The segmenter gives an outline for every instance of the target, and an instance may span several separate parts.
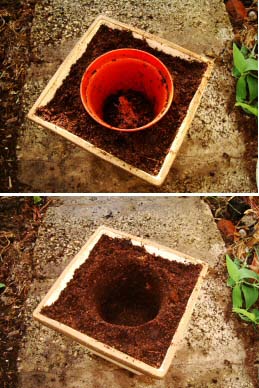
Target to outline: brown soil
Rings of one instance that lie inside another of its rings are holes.
[[[133,90],[121,90],[115,94],[111,95],[105,100],[103,109],[104,119],[105,122],[115,127],[124,129],[137,128],[143,126],[153,120],[155,116],[154,111],[152,104],[143,93]]]
[[[1,216],[0,225],[0,256],[1,260],[0,271],[0,282],[7,286],[0,289],[0,340],[1,344],[0,359],[0,386],[4,388],[15,388],[18,386],[17,367],[17,360],[20,343],[25,331],[24,316],[25,311],[24,307],[24,303],[27,297],[30,285],[36,276],[34,269],[33,253],[34,245],[37,235],[38,230],[46,205],[42,208],[34,206],[31,198],[15,197],[9,198],[4,196],[0,200],[0,212]]]
[[[201,265],[185,264],[170,261],[148,253],[144,247],[133,246],[130,240],[113,238],[102,236],[90,254],[88,259],[75,272],[73,278],[61,293],[58,300],[52,305],[43,309],[43,314],[67,325],[123,352],[155,367],[160,367],[177,328],[191,293],[195,285],[201,269]]]
[[[201,81],[202,76],[208,65],[195,61],[187,61],[180,58],[171,56],[150,48],[146,41],[134,38],[131,32],[127,31],[112,30],[105,26],[102,26],[90,43],[81,58],[71,67],[70,72],[52,100],[44,107],[38,109],[37,114],[47,120],[77,135],[98,147],[110,153],[136,167],[154,175],[158,173],[179,127],[184,119],[190,103]],[[97,124],[86,112],[80,99],[80,86],[81,78],[87,66],[100,55],[108,51],[125,47],[138,49],[146,51],[154,55],[166,65],[174,80],[174,99],[168,113],[155,125],[149,129],[132,133],[126,133],[114,131]]]
[[[25,80],[28,66],[32,59],[30,37],[30,32],[35,6],[37,0],[0,0],[0,89],[1,93],[0,100],[0,192],[17,192],[24,191],[25,187],[18,182],[17,177],[16,143],[19,129],[24,118],[24,113],[22,109],[22,90]]]

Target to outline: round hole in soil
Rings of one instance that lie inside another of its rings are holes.
[[[160,288],[158,279],[152,274],[146,272],[143,268],[134,266],[131,268],[125,268],[125,272],[117,275],[113,274],[113,280],[106,283],[98,297],[99,312],[103,320],[116,325],[135,326],[141,325],[154,319],[157,315],[160,309],[161,299]]]

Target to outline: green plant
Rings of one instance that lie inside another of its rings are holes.
[[[240,106],[246,113],[251,114],[258,116],[258,61],[255,54],[256,44],[251,52],[246,47],[242,46],[240,50],[234,42],[233,47],[233,57],[234,65],[232,73],[234,77],[238,79],[236,86],[236,106]]]
[[[255,272],[249,269],[246,264],[241,262],[236,258],[233,262],[229,256],[230,255],[226,255],[226,263],[229,276],[227,283],[232,289],[232,296],[233,312],[237,313],[243,320],[259,325],[259,311],[256,307],[251,310],[251,308],[258,301],[259,293],[259,275]]]
[[[1,283],[0,284],[0,289],[7,287],[6,286],[5,284]]]
[[[38,196],[33,196],[33,201],[34,205],[37,205],[41,203],[42,201],[42,197]]]

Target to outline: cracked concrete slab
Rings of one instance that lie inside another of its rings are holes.
[[[19,377],[19,388],[59,388],[63,387],[76,388],[128,387],[139,388],[210,388],[214,387],[253,388],[245,363],[246,355],[244,345],[237,335],[233,321],[225,319],[225,312],[230,299],[230,291],[218,273],[223,264],[224,244],[208,207],[200,198],[190,197],[89,197],[55,198],[53,204],[49,207],[39,233],[34,252],[35,266],[35,279],[26,303],[26,319],[27,331],[20,349],[18,369]],[[208,262],[210,267],[186,334],[167,374],[163,380],[155,380],[149,377],[135,375],[93,355],[82,346],[32,320],[32,312],[54,281],[98,226],[103,224],[137,235],[145,237],[181,251]]]
[[[234,107],[233,95],[236,83],[231,75],[231,59],[227,53],[233,37],[232,29],[222,0],[154,1],[147,0],[135,1],[99,0],[91,1],[45,0],[37,4],[31,34],[33,45],[33,59],[24,89],[24,112],[28,111],[77,40],[100,13],[156,34],[201,54],[216,58],[214,71],[192,125],[165,183],[159,188],[154,187],[141,180],[71,144],[62,138],[26,120],[23,124],[18,141],[18,178],[35,192],[256,192],[255,171],[248,169],[246,159],[246,149],[252,140],[244,134],[254,131],[252,121],[243,122],[240,114]],[[256,155],[252,153],[249,157],[255,165]]]

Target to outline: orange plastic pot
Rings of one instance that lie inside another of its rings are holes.
[[[115,130],[128,132],[137,131],[150,127],[163,117],[170,107],[173,97],[173,83],[171,75],[163,63],[154,56],[144,51],[126,48],[111,51],[104,54],[93,61],[86,70],[82,78],[80,89],[81,99],[84,106],[89,115],[100,124],[108,128]],[[110,96],[121,90],[128,90],[131,89],[143,93],[153,105],[155,114],[155,118],[147,124],[140,127],[123,129],[112,126],[103,120],[103,108],[105,100]]]

